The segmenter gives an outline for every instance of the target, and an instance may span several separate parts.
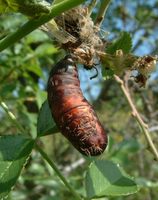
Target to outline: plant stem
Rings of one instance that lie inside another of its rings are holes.
[[[0,102],[0,106],[1,106],[8,116],[11,122],[13,122],[15,125],[19,130],[20,131],[22,132],[20,133],[25,133],[25,132],[24,128],[20,125],[15,116],[12,112],[10,112],[8,107],[4,102]]]
[[[91,0],[91,1],[88,6],[88,15],[90,16],[92,13],[93,9],[95,6],[97,2],[97,0]]]
[[[116,75],[114,75],[115,80],[119,83],[122,90],[132,110],[132,114],[135,119],[136,119],[142,130],[142,131],[144,134],[150,148],[156,160],[158,161],[158,152],[151,138],[150,134],[148,130],[148,126],[149,125],[145,124],[136,108],[126,87],[121,79]]]
[[[40,16],[42,17],[32,19],[24,24],[24,25],[15,32],[9,35],[0,42],[0,51],[2,51],[16,42],[31,32],[50,20],[54,17],[61,14],[61,13],[78,5],[84,2],[84,0],[65,0],[63,1],[59,2],[61,3],[54,4],[49,14],[45,15]]]
[[[77,200],[82,200],[82,199],[71,186],[67,181],[63,175],[61,174],[59,170],[56,166],[49,158],[45,152],[39,147],[40,146],[36,144],[36,148],[40,153],[42,156],[50,165],[54,170],[58,176],[63,182],[68,189],[69,189],[76,199]],[[23,133],[25,133],[25,131],[23,127],[19,124],[16,118],[12,112],[10,112],[7,106],[4,102],[0,102],[0,105],[7,114],[9,117],[10,121],[14,123],[19,130]]]
[[[99,27],[100,27],[101,24],[104,18],[106,12],[108,8],[111,1],[112,0],[102,0],[101,3],[98,13],[98,14],[95,20],[95,25]]]
[[[38,144],[36,144],[36,148],[44,159],[45,159],[56,173],[58,176],[62,181],[65,185],[70,191],[74,196],[76,199],[77,200],[82,200],[82,199],[71,186],[67,181],[63,175],[62,175],[60,171],[52,160],[50,160],[50,158],[48,156],[41,148]]]

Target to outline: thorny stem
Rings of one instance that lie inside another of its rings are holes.
[[[135,119],[136,119],[142,130],[142,131],[144,134],[150,148],[155,158],[158,160],[158,152],[150,136],[148,128],[148,125],[144,123],[142,119],[133,102],[130,95],[123,82],[117,75],[114,75],[115,80],[119,83],[122,90],[132,110],[132,114]]]
[[[84,2],[84,0],[65,0],[58,3],[54,4],[49,14],[45,15],[42,15],[42,16],[38,18],[34,18],[25,23],[25,24],[16,31],[13,33],[12,33],[5,38],[0,41],[0,51],[2,51],[16,42],[27,35],[28,34],[50,20],[54,17],[61,14],[61,13],[78,5]]]
[[[8,106],[3,102],[0,102],[0,106],[1,106],[8,116],[11,122],[13,122],[15,125],[19,130],[20,131],[22,132],[20,133],[25,133],[25,132],[24,128],[20,125],[16,118],[14,114],[10,111],[9,110]]]
[[[88,15],[90,16],[92,13],[93,9],[95,6],[97,2],[97,0],[91,0],[90,4],[88,6]]]
[[[101,3],[98,13],[98,14],[95,21],[95,25],[99,27],[100,27],[101,24],[104,18],[106,12],[108,8],[111,1],[112,0],[102,0]]]
[[[60,171],[57,167],[54,162],[52,162],[46,153],[42,150],[38,144],[36,144],[36,148],[44,159],[45,159],[56,173],[58,176],[62,181],[65,185],[71,192],[74,196],[76,200],[82,200],[82,199],[71,186],[67,181],[65,177],[62,175]]]

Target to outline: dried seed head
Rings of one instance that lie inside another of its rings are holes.
[[[137,77],[136,75],[135,80],[140,86],[141,87],[145,86],[147,80],[150,74],[155,68],[157,57],[153,57],[149,55],[150,56],[147,56],[139,57],[134,63],[132,67],[132,70],[137,70],[138,72]]]
[[[104,47],[103,43],[99,36],[99,32],[100,30],[94,25],[93,21],[89,15],[87,15],[87,8],[79,7],[72,9],[55,18],[55,21],[60,28],[60,29],[65,31],[74,38],[76,39],[74,41],[67,39],[68,42],[64,43],[62,43],[62,47],[71,53],[76,61],[87,66],[92,66],[96,63],[96,59],[98,59],[97,53],[95,52],[99,51],[103,51]]]
[[[132,68],[138,70],[138,72],[139,72],[143,75],[148,76],[155,68],[156,62],[156,58],[151,56],[144,56],[139,58],[135,61],[135,62]]]

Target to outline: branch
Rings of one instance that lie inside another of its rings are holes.
[[[84,0],[64,0],[57,4],[53,5],[53,6],[49,14],[47,15],[42,15],[41,17],[32,19],[24,24],[24,25],[15,32],[7,36],[7,37],[0,41],[0,51],[2,51],[13,44],[21,39],[31,32],[50,20],[54,17],[61,14],[61,13],[74,7],[84,2]]]
[[[114,75],[115,80],[119,83],[122,90],[128,102],[128,103],[132,110],[132,114],[135,119],[136,119],[142,130],[142,131],[144,134],[150,148],[156,160],[158,161],[158,152],[150,136],[148,128],[148,125],[144,123],[134,104],[127,89],[124,84],[122,80],[116,75]]]
[[[98,14],[95,20],[95,25],[99,27],[100,27],[101,24],[104,18],[106,12],[108,8],[111,1],[112,0],[102,0],[101,3],[98,13]]]
[[[39,145],[36,144],[36,148],[42,156],[49,164],[54,170],[58,176],[63,182],[65,185],[71,192],[74,196],[76,200],[82,200],[82,199],[71,186],[67,181],[65,178],[60,172],[56,165],[51,161],[47,155],[39,146]],[[25,133],[25,132],[24,128],[20,125],[15,116],[12,112],[10,112],[8,107],[7,106],[4,102],[0,102],[0,106],[1,106],[8,116],[11,122],[13,122],[19,130],[23,133]]]
[[[94,8],[97,2],[97,0],[91,0],[90,4],[88,6],[88,15],[90,16],[91,15]]]
[[[65,177],[62,175],[60,171],[52,160],[50,160],[50,159],[47,155],[38,144],[36,144],[36,148],[39,152],[41,155],[47,162],[52,168],[56,173],[58,176],[62,181],[65,185],[70,191],[74,196],[76,200],[82,200],[82,199],[71,186],[67,181]]]

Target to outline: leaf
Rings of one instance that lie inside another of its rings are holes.
[[[55,46],[49,43],[45,43],[40,45],[36,48],[35,53],[38,57],[41,56],[41,57],[44,56],[53,54],[58,52],[57,48],[53,47]]]
[[[7,83],[7,82],[1,86],[0,91],[1,97],[6,98],[6,94],[7,95],[11,96],[12,92],[14,91],[16,87],[16,83],[14,82],[15,83],[11,82],[13,83]]]
[[[106,52],[101,55],[100,56],[101,61],[104,68],[108,68],[112,70],[115,73],[113,74],[121,75],[125,70],[129,70],[137,58],[135,55],[131,54],[130,53],[132,46],[132,40],[130,34],[126,32],[123,32],[119,39],[117,40],[109,46],[106,50]],[[104,72],[104,76],[106,79],[106,73]]]
[[[86,188],[87,194],[89,198],[98,198],[106,196],[114,196],[127,195],[132,194],[137,192],[138,190],[137,186],[133,179],[126,174],[119,166],[110,161],[100,160],[99,160],[92,163],[91,164],[88,171],[86,175]]]
[[[114,71],[110,69],[106,69],[106,67],[103,67],[102,70],[102,75],[105,80],[112,78],[114,74]]]
[[[64,0],[54,0],[53,3],[53,4],[57,4],[63,2],[61,1],[66,1]]]
[[[50,134],[57,133],[58,131],[58,130],[54,121],[52,117],[50,109],[48,103],[47,99],[42,105],[42,106],[39,112],[37,124],[37,136],[39,137]]]
[[[41,107],[43,103],[47,97],[47,92],[43,90],[42,90],[39,88],[36,93],[36,99],[38,107],[38,108],[42,108]],[[46,87],[44,84],[44,89]]]
[[[30,72],[34,72],[32,73],[38,76],[43,78],[43,72],[39,65],[35,62],[37,61],[32,59],[32,62],[28,63],[31,65],[27,65],[26,68],[28,70],[28,74]]]
[[[129,70],[137,58],[137,57],[131,54],[121,54],[123,55],[119,54],[112,55],[110,54],[106,53],[102,55],[101,56],[101,61],[104,68],[108,68],[114,72],[112,73],[114,73],[118,75],[122,74],[125,70]],[[104,75],[105,74],[106,76],[106,73],[102,74]]]
[[[34,144],[34,140],[24,137],[26,136],[18,135],[14,136],[10,135],[6,136],[1,136],[0,139],[0,199],[4,198],[10,191],[16,182],[20,174],[22,169],[25,164],[30,153],[32,149]]]
[[[26,37],[26,43],[28,44],[35,43],[39,43],[47,41],[48,39],[47,35],[45,33],[38,29],[35,30],[28,35]]]
[[[12,9],[10,9],[7,1],[5,0],[0,0],[0,13],[3,13],[8,12]]]
[[[125,32],[123,32],[118,40],[117,40],[113,43],[107,48],[106,52],[112,54],[116,53],[116,50],[120,50],[120,48],[123,52],[124,53],[129,53],[131,51],[132,45],[132,39],[129,33]]]

